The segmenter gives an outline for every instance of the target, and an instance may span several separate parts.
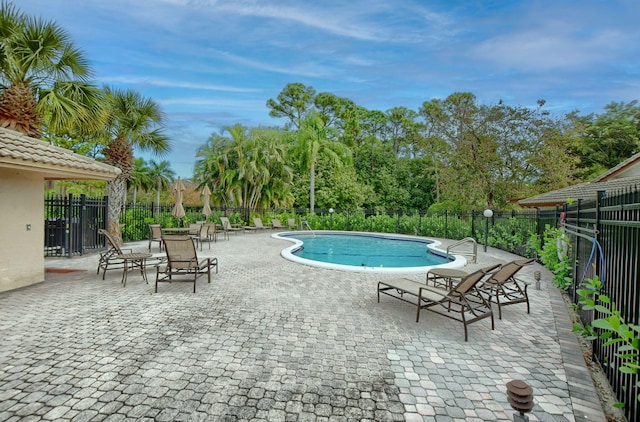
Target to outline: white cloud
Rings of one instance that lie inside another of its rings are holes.
[[[534,70],[573,69],[610,60],[615,56],[614,52],[616,44],[624,35],[614,30],[605,31],[588,36],[579,37],[570,33],[549,31],[547,27],[538,29],[507,34],[492,38],[479,44],[471,50],[471,55],[479,61],[492,62],[502,68],[512,68],[524,70]]]
[[[196,83],[183,81],[168,80],[154,77],[128,76],[108,76],[100,78],[102,81],[108,83],[112,83],[136,85],[146,85],[158,87],[190,89],[201,90],[220,91],[242,93],[261,92],[261,89],[209,84]]]
[[[226,110],[230,109],[235,110],[254,110],[259,109],[266,110],[266,100],[237,100],[225,98],[179,97],[177,98],[162,99],[160,100],[156,101],[162,105],[178,105],[204,107],[218,107]]]

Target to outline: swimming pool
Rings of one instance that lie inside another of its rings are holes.
[[[421,237],[390,234],[355,232],[323,231],[305,232],[283,232],[272,235],[272,237],[289,241],[295,244],[281,251],[281,256],[292,261],[312,266],[355,272],[403,273],[425,273],[433,267],[452,268],[460,268],[466,264],[466,260],[461,257],[450,257],[443,251],[438,249],[439,242]]]

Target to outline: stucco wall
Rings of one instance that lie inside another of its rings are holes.
[[[44,280],[44,186],[44,178],[41,174],[0,168],[0,292],[40,282]],[[26,229],[30,224],[30,230]]]

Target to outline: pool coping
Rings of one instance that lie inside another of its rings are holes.
[[[454,258],[450,263],[436,265],[415,267],[377,267],[357,266],[329,263],[299,257],[294,254],[303,244],[300,240],[288,237],[285,235],[302,234],[309,234],[309,231],[288,231],[275,233],[270,236],[274,238],[288,241],[294,244],[283,249],[280,254],[284,258],[290,261],[313,267],[350,272],[361,272],[383,274],[423,274],[434,268],[447,268],[454,269],[464,267],[467,263],[466,257],[459,255],[448,255],[445,250],[439,249],[441,242],[434,239],[421,236],[372,232],[344,231],[328,230],[314,230],[313,233],[320,234],[349,234],[394,239],[417,240],[423,241],[427,240],[432,243],[425,244],[432,253],[443,256],[450,256]]]

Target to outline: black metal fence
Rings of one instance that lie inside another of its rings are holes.
[[[97,198],[90,198],[83,195],[75,198],[71,193],[68,197],[60,196],[53,196],[45,199],[45,217],[44,248],[45,256],[66,256],[81,255],[93,250],[104,248],[104,239],[98,235],[98,230],[106,227],[108,202],[107,197]]]
[[[252,224],[252,217],[261,217],[264,224],[269,224],[272,219],[278,219],[285,223],[288,218],[295,218],[298,223],[304,218],[313,229],[324,230],[332,229],[337,230],[400,233],[454,239],[472,237],[480,243],[485,243],[524,256],[535,256],[535,240],[542,238],[546,223],[555,227],[559,214],[557,210],[545,211],[534,209],[519,211],[495,211],[490,218],[485,218],[482,211],[461,212],[453,211],[432,212],[421,210],[349,210],[317,209],[312,214],[306,209],[270,209],[262,208],[251,210],[240,207],[212,207],[212,215],[207,218],[202,213],[202,206],[185,206],[186,217],[179,220],[170,215],[174,204],[135,203],[137,204],[126,204],[121,214],[122,234],[123,241],[132,241],[148,239],[149,233],[148,225],[154,223],[166,227],[175,227],[202,220],[219,221],[219,216],[229,216],[233,223]]]
[[[172,216],[172,211],[175,204],[167,204],[145,203],[138,202],[135,204],[125,204],[121,212],[120,220],[121,228],[121,233],[123,241],[132,241],[145,240],[149,238],[149,224],[159,224],[163,227],[178,227],[186,225],[190,222],[202,221],[207,219],[202,213],[202,206],[184,206],[186,216],[182,219],[177,219]],[[212,218],[213,221],[217,213]]]
[[[608,296],[627,324],[639,325],[640,296],[640,192],[635,188],[624,191],[610,193],[606,192],[598,192],[598,198],[594,201],[578,201],[574,204],[565,206],[565,214],[562,215],[570,241],[570,249],[574,282],[570,289],[574,302],[577,303],[576,290],[580,288],[585,278],[591,278],[597,275],[603,282],[601,294]],[[625,404],[625,412],[628,420],[638,420],[640,416],[640,404],[638,397],[640,390],[636,385],[639,379],[638,374],[629,374],[619,371],[622,361],[618,356],[621,343],[605,346],[604,340],[595,340],[593,344],[593,355],[603,368],[619,401]],[[595,311],[581,312],[580,318],[584,324],[591,324],[593,320],[604,316],[601,312]]]

